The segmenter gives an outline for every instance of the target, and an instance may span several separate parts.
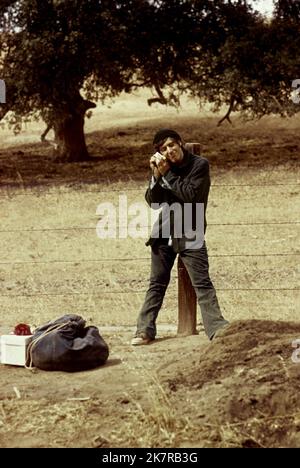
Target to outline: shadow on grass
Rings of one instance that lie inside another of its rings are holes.
[[[52,187],[69,186],[80,189],[91,184],[96,184],[102,187],[113,183],[146,182],[149,175],[149,168],[148,161],[153,151],[152,142],[153,135],[163,124],[155,120],[153,122],[141,123],[135,126],[122,127],[122,130],[114,128],[107,130],[92,132],[86,135],[87,146],[91,156],[88,160],[80,162],[57,162],[56,157],[53,153],[53,144],[46,143],[24,144],[0,150],[0,180],[3,189],[19,189],[42,188],[48,189]],[[266,125],[260,124],[259,128],[252,123],[231,127],[227,126],[216,128],[217,119],[185,119],[179,117],[175,126],[179,133],[191,141],[198,141],[203,149],[203,155],[218,169],[248,169],[260,170],[268,167],[272,172],[279,163],[289,166],[287,170],[292,170],[297,163],[298,155],[298,142],[296,133],[286,128],[278,128],[278,123]]]

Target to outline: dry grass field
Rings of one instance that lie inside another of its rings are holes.
[[[81,314],[88,323],[98,326],[111,351],[107,365],[93,371],[71,374],[59,372],[30,371],[23,368],[0,365],[0,447],[255,447],[300,446],[299,364],[292,362],[292,341],[300,337],[299,307],[300,303],[299,264],[300,252],[299,233],[300,185],[298,133],[300,118],[282,120],[270,117],[257,122],[244,122],[236,115],[233,127],[226,125],[216,128],[217,117],[185,100],[181,110],[146,106],[145,94],[123,95],[109,108],[98,108],[86,125],[88,147],[94,160],[83,163],[69,164],[55,163],[51,145],[38,142],[44,124],[31,124],[17,137],[6,129],[0,129],[0,211],[1,215],[0,300],[0,333],[10,332],[19,321],[39,325],[66,313]],[[132,349],[129,344],[148,283],[150,253],[145,244],[146,238],[100,239],[96,236],[97,205],[110,201],[117,209],[120,195],[127,195],[128,203],[143,202],[149,173],[147,161],[151,151],[152,134],[162,126],[175,127],[187,141],[198,141],[211,165],[212,185],[207,215],[208,225],[206,238],[210,257],[210,270],[224,314],[231,324],[225,336],[210,344],[204,336],[199,313],[198,336],[176,337],[177,315],[177,288],[176,267],[158,322],[159,340],[147,347]]]

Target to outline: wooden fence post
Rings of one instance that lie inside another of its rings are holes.
[[[192,285],[187,271],[179,255],[177,264],[178,276],[178,323],[177,334],[185,336],[197,334],[196,325],[197,304],[195,291]]]
[[[179,255],[177,264],[178,278],[178,325],[177,334],[180,335],[185,336],[197,334],[196,324],[197,312],[197,301],[195,292],[190,280],[188,273]],[[195,154],[200,154],[201,145],[198,143],[186,143],[185,148]]]
[[[189,143],[185,143],[184,148],[185,146],[185,149],[191,152],[196,155],[200,155],[201,150],[201,146],[203,146],[199,143],[195,143],[197,142],[192,143],[188,142]]]

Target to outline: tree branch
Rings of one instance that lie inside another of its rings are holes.
[[[221,125],[225,119],[226,120],[232,125],[232,120],[231,122],[230,115],[231,113],[234,108],[235,102],[235,95],[232,94],[230,100],[230,104],[228,109],[224,117],[218,122],[217,127],[221,126]]]

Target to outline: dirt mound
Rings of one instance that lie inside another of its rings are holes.
[[[199,427],[202,444],[214,446],[271,447],[291,447],[300,445],[299,431],[300,427],[300,404],[298,396],[300,377],[300,365],[292,361],[292,354],[295,350],[291,343],[300,336],[300,323],[249,320],[232,323],[223,335],[208,345],[201,348],[199,355],[188,362],[177,377],[169,378],[174,369],[168,368],[169,377],[166,379],[171,392],[182,394],[182,398],[194,403],[194,413],[191,417],[193,423]]]

